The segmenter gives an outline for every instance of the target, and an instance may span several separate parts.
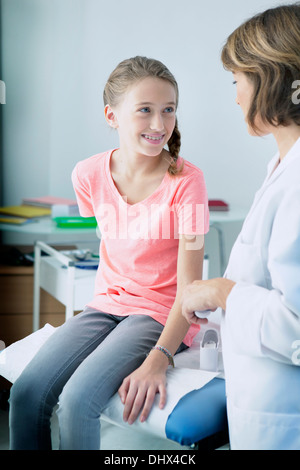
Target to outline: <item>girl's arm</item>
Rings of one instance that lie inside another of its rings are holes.
[[[157,392],[160,392],[160,398],[159,407],[163,409],[166,399],[166,372],[168,365],[168,359],[165,354],[158,350],[152,350],[147,357],[141,366],[128,376],[124,380],[119,390],[120,397],[124,406],[123,420],[131,424],[136,420],[141,411],[140,422],[145,421],[152,407]],[[157,344],[166,348],[174,355],[184,338],[188,330],[190,325],[182,315],[181,297],[185,287],[196,279],[201,279],[202,275],[204,244],[204,236],[200,236],[192,237],[182,236],[179,243],[177,270],[177,292],[176,297],[165,326],[159,339]]]

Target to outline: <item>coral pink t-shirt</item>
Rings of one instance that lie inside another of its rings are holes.
[[[94,298],[88,303],[89,306],[107,313],[123,316],[138,314],[149,315],[164,326],[175,299],[177,284],[177,262],[179,234],[193,235],[207,233],[209,228],[209,214],[206,187],[202,171],[185,160],[183,170],[178,176],[171,176],[167,172],[158,188],[147,199],[132,205],[128,204],[118,191],[110,172],[110,159],[114,149],[94,156],[77,163],[71,175],[81,215],[85,217],[95,216],[101,233],[100,254],[100,262],[96,277]],[[199,330],[198,326],[192,325],[183,341],[190,347],[193,338]],[[179,157],[178,165],[183,161]]]

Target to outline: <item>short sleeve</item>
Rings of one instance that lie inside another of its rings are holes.
[[[85,181],[84,178],[80,177],[80,164],[77,164],[72,173],[72,179],[73,187],[75,192],[80,214],[83,217],[90,217],[94,216],[94,212],[92,203],[88,181]]]
[[[208,199],[204,176],[200,169],[192,173],[189,177],[185,179],[178,189],[176,197],[176,208],[178,227],[178,233],[188,235],[205,235],[209,230],[209,218]]]

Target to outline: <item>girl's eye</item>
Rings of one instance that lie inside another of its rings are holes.
[[[142,109],[141,107],[140,112],[145,113],[149,113],[150,112],[150,108],[149,107],[145,107],[143,108]]]
[[[165,112],[170,113],[174,112],[174,108],[172,107],[167,107],[166,109],[165,107]]]

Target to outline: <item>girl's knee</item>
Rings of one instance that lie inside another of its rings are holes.
[[[83,422],[88,419],[92,418],[100,417],[101,407],[99,407],[98,403],[93,403],[93,400],[89,393],[88,386],[82,387],[73,387],[68,383],[64,388],[59,398],[59,406],[57,412],[58,417],[60,422]]]
[[[49,399],[45,382],[37,377],[33,377],[29,374],[23,373],[16,381],[11,388],[9,401],[11,409],[18,411],[20,410],[23,414],[30,416],[31,414],[35,414],[38,410],[44,410],[50,414],[52,411],[52,403],[48,403]]]
[[[59,407],[57,413],[60,418],[72,419],[72,417],[76,415],[79,420],[81,415],[85,415],[87,411],[87,408],[84,394],[79,391],[75,389],[74,391],[71,387],[65,386],[59,398]]]
[[[42,400],[41,399],[41,395],[32,383],[28,382],[20,377],[13,385],[10,391],[10,397],[9,399],[11,420],[23,421],[24,420],[33,420],[36,415],[38,409],[39,411]]]
[[[24,408],[33,400],[34,393],[33,392],[33,386],[29,381],[24,380],[21,375],[13,385],[10,391],[10,396],[9,401],[11,407],[18,407],[20,406]]]

